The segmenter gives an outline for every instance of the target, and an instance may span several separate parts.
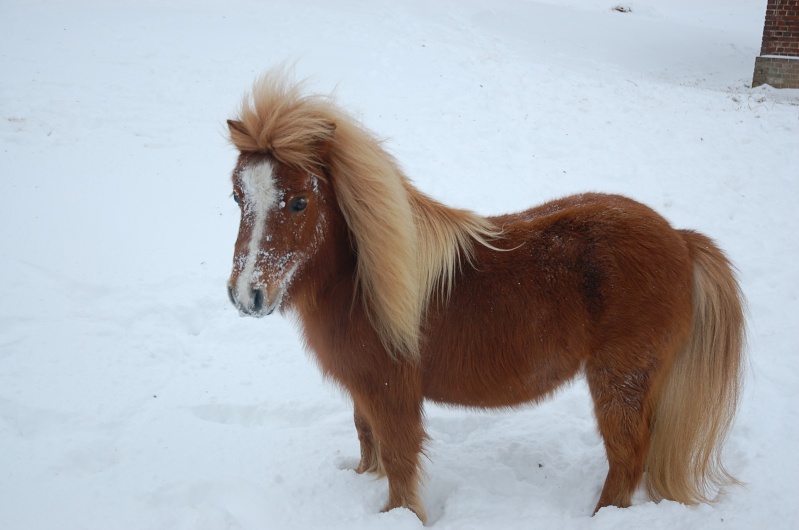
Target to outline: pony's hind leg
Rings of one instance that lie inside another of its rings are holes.
[[[380,447],[375,438],[370,424],[366,417],[361,413],[356,404],[354,412],[354,421],[360,444],[361,459],[356,470],[357,474],[368,473],[374,473],[381,477],[385,476],[385,472],[380,455]]]
[[[631,497],[642,478],[649,441],[649,430],[652,413],[648,398],[657,370],[657,363],[641,359],[640,366],[633,368],[628,365],[622,368],[599,357],[595,357],[586,364],[586,375],[593,400],[600,433],[603,438],[609,466],[608,474],[594,512],[605,506],[629,507],[631,503]]]

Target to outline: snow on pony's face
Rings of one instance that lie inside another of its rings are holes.
[[[260,317],[282,308],[292,285],[292,280],[315,250],[321,236],[321,230],[317,229],[323,219],[318,207],[319,198],[317,177],[290,168],[265,155],[242,154],[233,175],[233,196],[241,211],[240,226],[235,248],[232,274],[228,282],[229,297],[242,315]]]

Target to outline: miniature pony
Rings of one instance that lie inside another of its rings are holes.
[[[357,471],[387,475],[390,495],[385,510],[405,506],[426,521],[419,486],[424,441],[423,400],[479,408],[504,408],[538,402],[582,372],[586,377],[610,467],[595,510],[610,505],[626,507],[643,475],[649,496],[691,504],[708,501],[708,489],[736,482],[720,462],[720,452],[738,404],[742,379],[744,324],[741,294],[729,261],[711,240],[697,232],[675,229],[650,208],[622,196],[595,194],[572,195],[519,213],[488,217],[442,205],[416,189],[376,138],[327,98],[306,95],[279,70],[260,78],[235,120],[228,121],[231,140],[240,153],[233,174],[233,195],[242,213],[227,293],[241,314],[257,317],[290,310],[298,315],[307,345],[325,374],[347,390],[354,403],[354,421],[362,452]]]

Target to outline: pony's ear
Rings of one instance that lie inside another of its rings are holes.
[[[231,133],[231,135],[235,133],[247,134],[243,123],[240,121],[228,119],[227,122],[228,127]]]
[[[227,120],[227,123],[232,143],[241,151],[258,151],[257,141],[251,136],[243,122],[235,120]]]

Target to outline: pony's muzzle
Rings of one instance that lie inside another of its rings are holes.
[[[229,284],[227,288],[229,300],[237,308],[242,316],[249,316],[260,317],[266,314],[271,314],[272,310],[264,313],[264,305],[265,295],[263,290],[259,288],[250,288],[245,300],[240,299],[232,287]]]

